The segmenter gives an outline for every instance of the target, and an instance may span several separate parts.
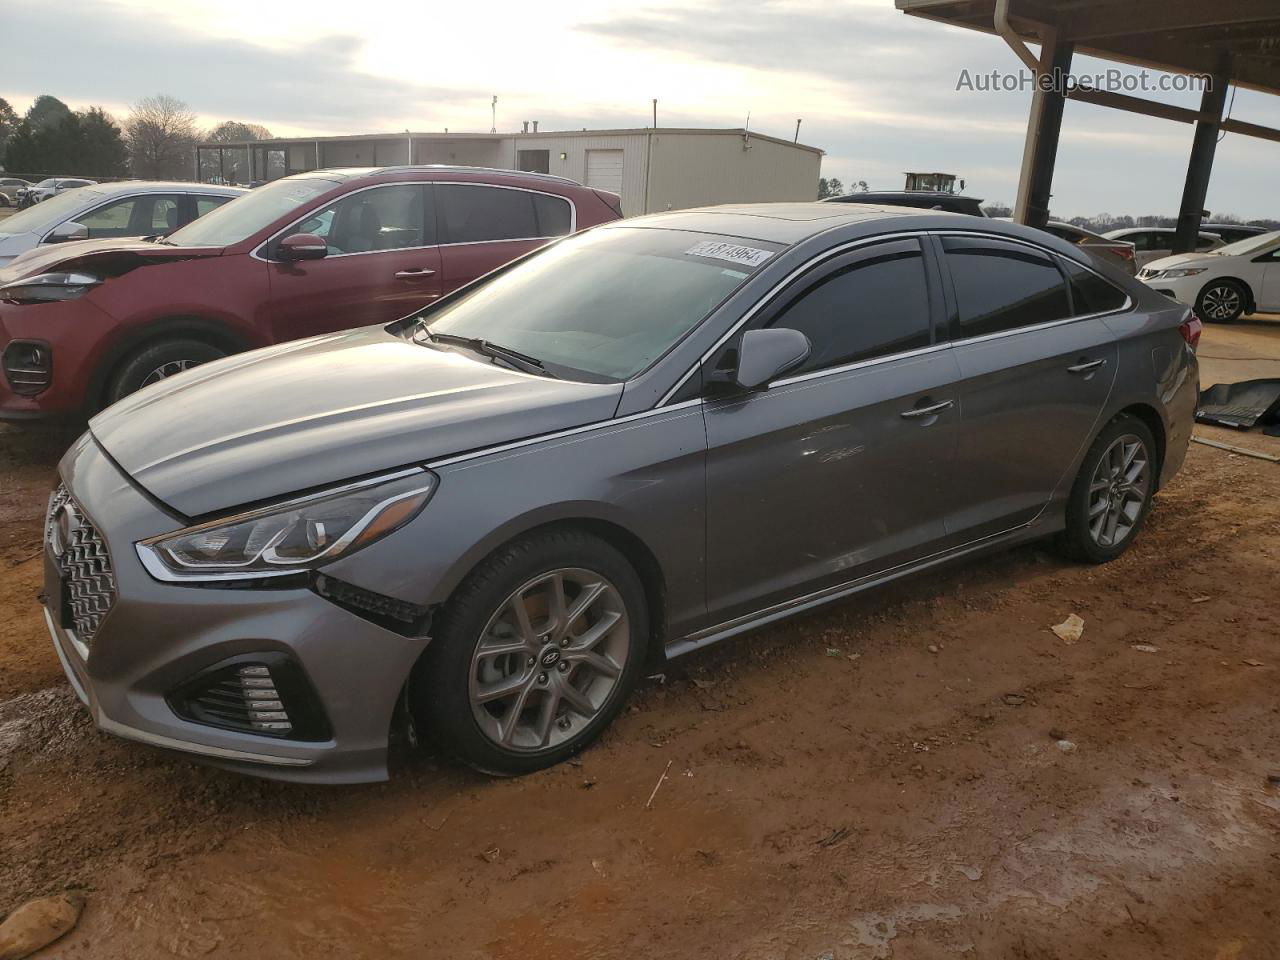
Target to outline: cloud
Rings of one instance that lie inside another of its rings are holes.
[[[159,16],[148,16],[82,0],[64,0],[58,6],[58,21],[68,28],[49,35],[48,5],[10,0],[5,12],[5,34],[12,38],[40,38],[39,42],[7,42],[4,47],[5,74],[11,84],[16,80],[76,103],[130,103],[147,94],[163,91],[186,101],[200,114],[328,132],[374,132],[394,127],[407,115],[429,115],[435,106],[483,99],[486,94],[472,90],[423,85],[369,74],[356,66],[366,41],[358,35],[337,33],[289,47],[275,48],[186,29]],[[56,58],[51,65],[50,49],[56,47]]]

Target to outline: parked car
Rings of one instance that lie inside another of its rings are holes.
[[[1201,223],[1201,231],[1217,235],[1227,244],[1262,235],[1272,231],[1265,227],[1240,224],[1211,223]]]
[[[17,204],[20,209],[28,207],[69,190],[96,184],[97,181],[80,178],[58,178],[54,177],[43,180],[30,187],[19,187],[17,191]]]
[[[1154,260],[1171,255],[1176,230],[1172,228],[1125,228],[1108,232],[1102,235],[1107,239],[1123,241],[1134,244],[1139,269]],[[1224,245],[1223,239],[1215,234],[1201,231],[1198,236],[1197,251],[1203,252],[1215,249]]]
[[[1161,293],[1194,307],[1201,318],[1209,322],[1231,323],[1247,313],[1262,312],[1280,312],[1280,231],[1238,241],[1209,252],[1178,255],[1150,262],[1137,276],[1140,280]]]
[[[0,222],[0,267],[40,245],[88,239],[109,239],[166,235],[246,192],[242,189],[175,182],[122,182],[87,187],[65,192],[47,201],[21,211]]]
[[[475,282],[404,320],[268,348],[209,364],[129,397],[100,415],[63,459],[47,522],[46,619],[69,679],[101,729],[259,775],[334,783],[385,778],[388,737],[406,705],[418,730],[482,770],[515,775],[562,761],[592,741],[621,709],[649,654],[676,656],[818,605],[983,550],[1056,535],[1071,555],[1096,563],[1118,557],[1136,538],[1155,494],[1184,461],[1198,396],[1193,312],[1040,230],[953,215],[871,210],[812,203],[709,208],[623,221],[567,238]]]
[[[20,178],[8,177],[0,177],[0,206],[7,207],[17,203],[19,189],[26,189],[32,186],[30,182]]]
[[[90,240],[66,247],[43,247],[0,269],[0,353],[8,384],[0,384],[0,419],[83,416],[172,373],[246,349],[401,317],[553,238],[621,217],[619,198],[558,177],[474,168],[426,166],[314,172],[278,180],[244,195],[155,243],[133,240]]]
[[[821,202],[834,203],[860,203],[934,210],[986,217],[981,207],[982,199],[943,192],[915,191],[864,191],[826,198]]]
[[[1135,244],[1121,240],[1111,240],[1104,236],[1066,222],[1050,220],[1044,228],[1046,232],[1050,233],[1091,253],[1105,258],[1120,269],[1132,276],[1137,273]]]

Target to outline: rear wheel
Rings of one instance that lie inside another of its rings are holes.
[[[1099,435],[1086,455],[1072,489],[1067,507],[1067,523],[1062,539],[1066,552],[1074,558],[1093,563],[1104,563],[1117,557],[1129,547],[1149,512],[1157,481],[1156,445],[1150,430],[1140,419],[1126,415],[1113,420]]]
[[[123,362],[109,383],[106,398],[107,404],[111,404],[136,391],[204,363],[219,359],[227,355],[225,351],[206,342],[192,339],[173,339],[156,342],[142,349]]]
[[[642,583],[628,561],[610,545],[583,532],[568,530],[540,534],[512,543],[487,559],[470,575],[438,617],[431,643],[411,678],[411,700],[416,724],[443,748],[481,771],[511,776],[534,771],[564,761],[596,739],[620,711],[642,665],[648,632],[648,619]]]
[[[1239,319],[1246,311],[1248,304],[1248,294],[1244,287],[1237,282],[1229,279],[1214,280],[1206,285],[1199,295],[1196,306],[1197,312],[1206,321],[1220,323],[1230,323]]]

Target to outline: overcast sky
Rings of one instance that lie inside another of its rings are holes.
[[[162,91],[185,100],[207,125],[226,119],[264,124],[278,135],[314,135],[412,130],[489,130],[491,96],[498,95],[498,129],[515,130],[524,119],[539,119],[543,130],[647,125],[657,96],[660,126],[743,126],[789,139],[802,117],[801,140],[824,149],[823,174],[884,189],[901,188],[903,170],[947,170],[966,178],[970,194],[1011,203],[1015,192],[1030,93],[982,93],[955,89],[962,72],[1013,71],[1021,65],[1000,39],[903,16],[890,0],[800,3],[711,0],[677,3],[554,0],[550,3],[366,2],[265,3],[260,0],[59,0],[55,20],[47,0],[5,0],[4,34],[24,41],[4,44],[0,93],[21,111],[40,93],[52,93],[76,108],[99,104],[122,118],[137,98]],[[1054,191],[1055,215],[1177,213],[1192,127],[1069,102]],[[1214,212],[1280,218],[1280,192],[1272,189],[1280,145],[1229,135],[1222,141],[1208,203]],[[1232,108],[1237,118],[1280,127],[1280,99],[1240,91]],[[1195,107],[1198,95],[1151,94],[1153,98]],[[1075,71],[1095,73],[1107,65],[1077,57]]]

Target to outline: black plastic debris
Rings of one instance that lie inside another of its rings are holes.
[[[1260,423],[1267,424],[1280,422],[1280,379],[1260,379],[1228,384],[1217,384],[1201,392],[1196,418],[1198,422],[1210,423],[1242,430],[1247,430]]]

